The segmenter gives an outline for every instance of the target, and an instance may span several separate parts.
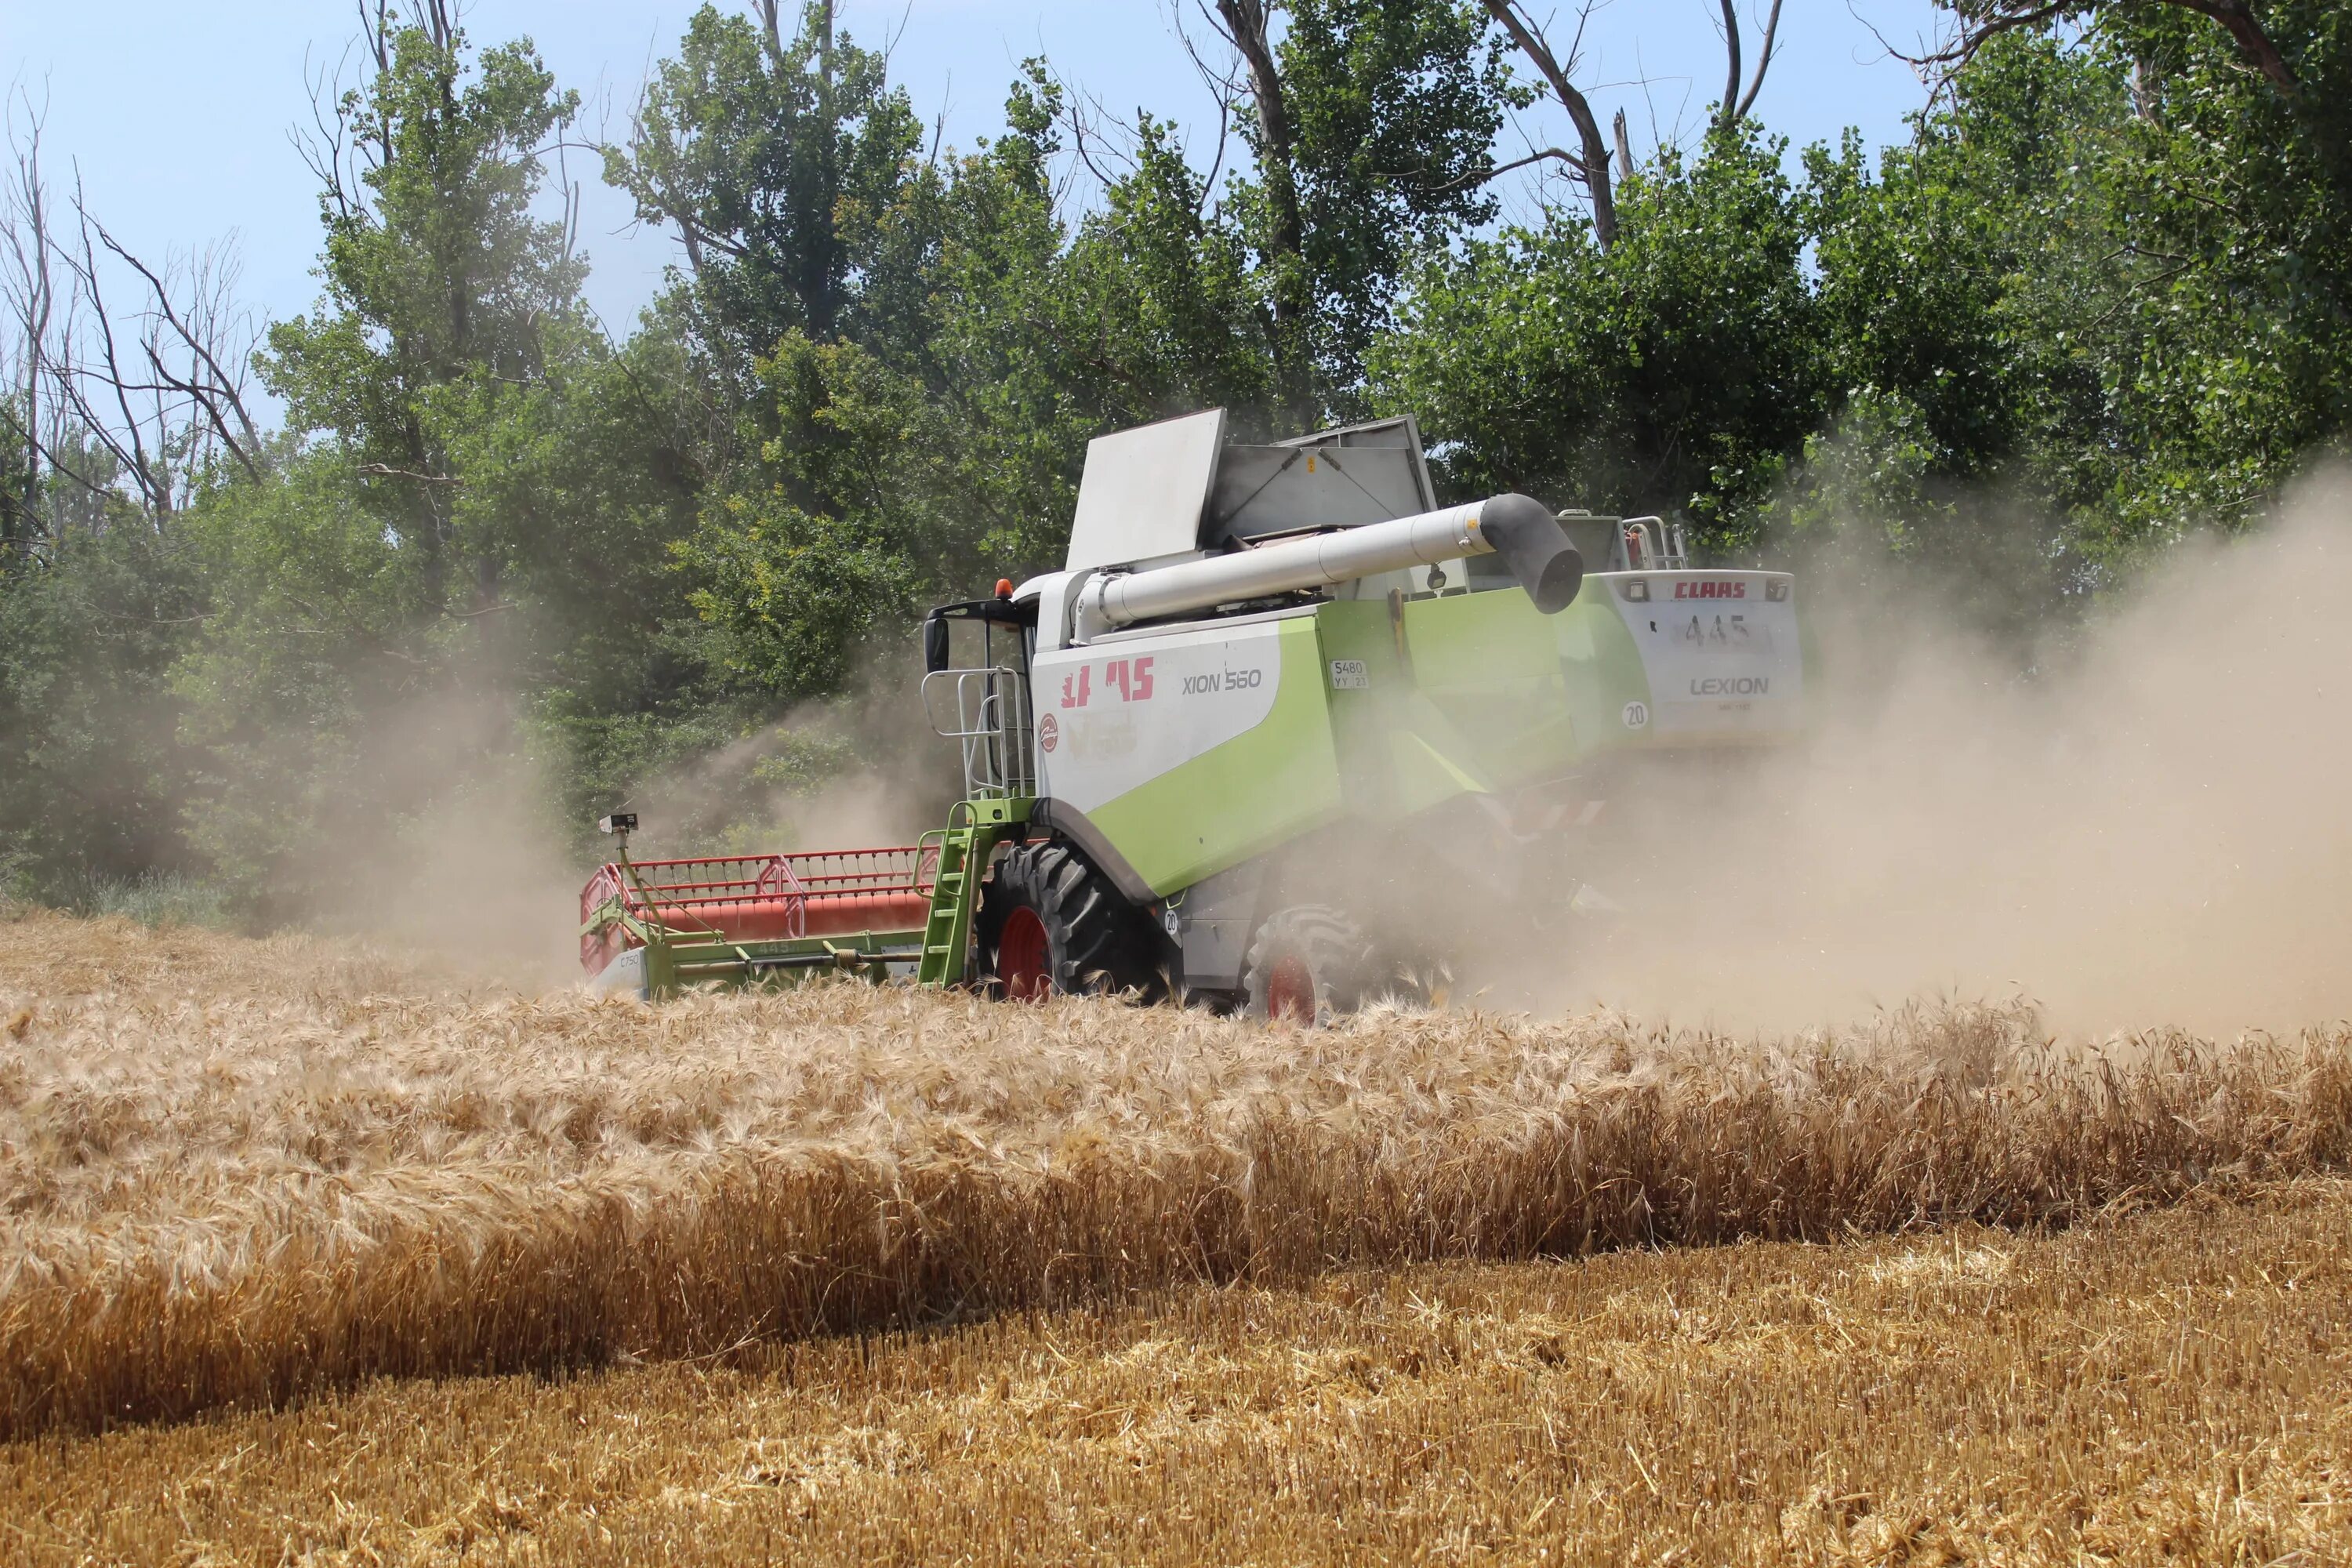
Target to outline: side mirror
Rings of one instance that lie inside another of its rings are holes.
[[[950,655],[949,623],[934,611],[926,620],[923,626],[923,650],[926,673],[937,673],[948,668]]]

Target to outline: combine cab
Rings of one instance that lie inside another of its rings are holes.
[[[780,979],[831,969],[990,986],[1015,998],[1106,988],[1314,1022],[1384,994],[1435,999],[1449,962],[1506,908],[1570,914],[1601,901],[1578,872],[1596,815],[1632,772],[1785,742],[1801,731],[1805,684],[1793,581],[1786,574],[1694,568],[1673,525],[1552,510],[1522,495],[1436,507],[1412,421],[1385,420],[1265,447],[1227,443],[1215,411],[1097,439],[1090,447],[1066,567],[982,601],[938,608],[924,625],[925,703],[935,730],[959,745],[966,789],[945,827],[906,849],[606,866],[583,896],[583,962],[593,975],[653,994],[700,981]]]

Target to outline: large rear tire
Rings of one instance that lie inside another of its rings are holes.
[[[1051,841],[1015,846],[1000,857],[983,890],[976,920],[978,955],[984,982],[1008,999],[1035,1001],[1052,994],[1139,993],[1145,1000],[1156,1000],[1163,986],[1149,925],[1107,878],[1065,843]]]
[[[1324,905],[1298,905],[1277,911],[1260,927],[1251,945],[1245,965],[1250,1016],[1321,1028],[1361,1005],[1382,975],[1373,946],[1359,925],[1337,910]]]

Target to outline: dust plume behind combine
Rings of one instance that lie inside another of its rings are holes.
[[[1828,1024],[1926,994],[2037,999],[2053,1028],[2074,1035],[2166,1025],[2213,1031],[2297,1027],[2352,1013],[2352,490],[2340,474],[2307,483],[2269,528],[2231,542],[2192,543],[2031,662],[1955,629],[1961,617],[1816,570],[1799,580],[1822,652],[1813,742],[1801,752],[1741,771],[1658,773],[1598,838],[1591,879],[1628,910],[1604,927],[1570,933],[1567,977],[1528,999],[1549,1011],[1602,1004],[1741,1028]]]
[[[349,811],[324,819],[308,858],[312,884],[289,892],[274,911],[295,928],[377,939],[447,960],[467,975],[537,993],[578,983],[577,900],[596,860],[611,854],[611,843],[583,832],[595,809],[632,807],[646,824],[632,847],[638,859],[908,843],[943,819],[952,784],[951,759],[913,711],[912,686],[879,658],[858,676],[859,697],[843,704],[806,704],[696,755],[645,766],[620,796],[563,820],[562,780],[545,738],[526,739],[512,681],[387,706],[364,717],[374,788],[407,807],[388,821]]]
[[[1559,918],[1570,888],[1547,878],[1522,910],[1439,912],[1422,897],[1393,918],[1478,931],[1488,963],[1464,969],[1456,994],[1554,1016],[1606,1005],[1645,1017],[1769,1030],[1841,1025],[1923,994],[2034,999],[2053,1028],[2075,1036],[2167,1025],[2221,1034],[2253,1026],[2290,1029],[2352,1014],[2352,476],[2312,479],[2269,526],[2234,542],[2193,542],[2032,651],[1963,630],[2004,595],[1994,574],[1972,581],[1973,614],[1880,563],[1801,563],[1799,593],[1822,656],[1808,682],[1817,732],[1801,751],[1717,767],[1658,766],[1613,781],[1580,874],[1624,911],[1598,921]],[[452,953],[535,990],[576,980],[572,908],[586,869],[554,814],[552,778],[483,739],[509,722],[502,710],[442,704],[379,716],[417,796],[435,805],[393,832],[369,821],[331,836],[354,893],[302,912],[311,922]],[[734,746],[650,773],[630,795],[645,823],[640,856],[905,842],[944,818],[954,757],[922,720],[903,648],[877,648],[845,709],[805,711]],[[779,734],[828,759],[824,784],[767,772]],[[1531,946],[1487,942],[1495,931],[1535,931]]]

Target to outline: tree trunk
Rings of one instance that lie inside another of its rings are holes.
[[[1313,309],[1312,279],[1304,253],[1304,227],[1297,188],[1294,130],[1268,32],[1269,13],[1264,0],[1216,0],[1218,13],[1247,67],[1260,136],[1260,161],[1270,219],[1265,243],[1274,276],[1273,310],[1278,395],[1290,416],[1310,424],[1320,411],[1312,383],[1309,330]]]

